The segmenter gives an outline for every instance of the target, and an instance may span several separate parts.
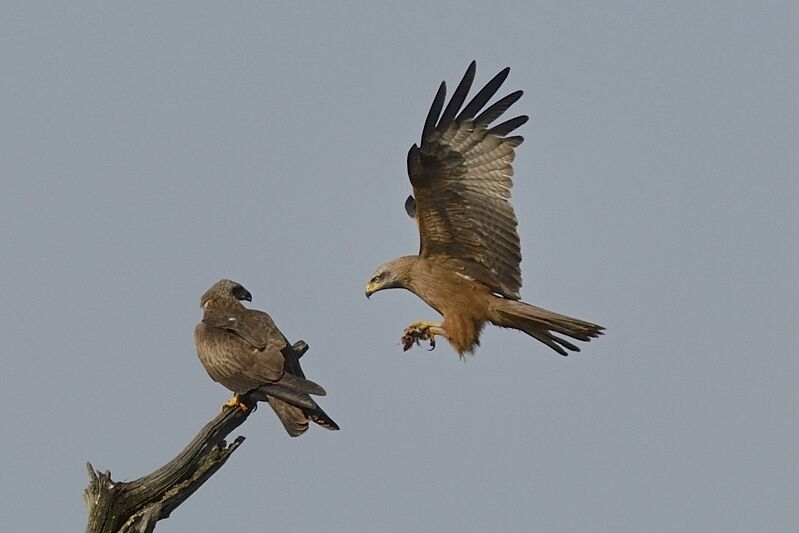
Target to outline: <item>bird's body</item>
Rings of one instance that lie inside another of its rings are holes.
[[[399,257],[379,267],[367,285],[366,296],[383,289],[404,288],[414,293],[442,315],[442,323],[420,322],[409,326],[403,339],[406,350],[415,341],[444,336],[459,354],[472,352],[479,343],[480,334],[486,322],[527,333],[564,356],[567,350],[579,351],[578,347],[553,333],[559,333],[584,342],[602,334],[603,327],[520,302],[521,272],[521,254],[515,213],[509,201],[512,184],[514,149],[523,142],[523,137],[507,135],[527,121],[527,116],[516,117],[494,126],[490,125],[521,97],[522,91],[513,92],[484,109],[509,74],[507,67],[498,74],[464,106],[476,72],[473,61],[445,108],[446,85],[442,82],[425,122],[420,145],[413,145],[408,154],[407,167],[414,194],[404,203],[408,214],[416,220],[420,235],[419,255]]]
[[[290,435],[296,436],[308,429],[308,420],[312,420],[329,429],[339,429],[309,395],[324,395],[325,391],[318,385],[306,379],[299,364],[299,357],[267,313],[247,308],[238,300],[251,300],[251,295],[240,284],[227,280],[221,280],[204,294],[201,301],[204,312],[203,319],[195,328],[195,340],[198,356],[211,378],[233,392],[238,397],[257,390],[273,408]]]
[[[265,339],[267,344],[262,347],[252,345],[238,334],[226,328],[224,323],[220,325],[210,325],[202,320],[195,328],[195,340],[199,357],[211,378],[238,395],[242,395],[264,384],[277,383],[284,375],[284,357],[281,351],[288,345],[282,335],[268,335]],[[257,320],[272,324],[273,332],[278,331],[267,314],[256,315],[257,311],[248,310],[242,306],[240,310],[228,309],[226,318],[219,315],[222,320],[233,318],[250,311],[249,320]],[[213,323],[208,317],[218,314],[213,310],[203,319]]]
[[[471,352],[479,342],[479,335],[486,321],[491,294],[484,285],[475,282],[467,275],[456,270],[454,265],[450,265],[418,256],[403,256],[387,264],[407,280],[403,287],[416,295],[443,316],[441,325],[451,345],[460,353]]]

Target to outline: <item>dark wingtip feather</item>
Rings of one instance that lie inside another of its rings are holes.
[[[524,140],[524,137],[520,136],[512,136],[510,137],[505,137],[505,141],[506,143],[510,143],[512,147],[516,147],[522,144]]]
[[[437,130],[443,132],[449,127],[464,102],[473,82],[476,71],[476,61],[473,60],[470,64],[461,80],[455,90],[440,119]]]
[[[529,120],[529,116],[523,115],[511,119],[495,126],[488,130],[487,133],[502,137],[505,136],[524,124]]]
[[[456,120],[460,121],[473,118],[497,92],[506,79],[510,71],[510,67],[506,67],[491,79],[473,98],[466,106]]]
[[[504,97],[490,106],[474,120],[475,124],[480,124],[486,126],[495,120],[500,116],[514,103],[523,95],[523,90],[518,90]]]
[[[432,133],[434,131],[446,97],[446,82],[442,81],[426,118],[423,130],[421,141],[423,143]]]

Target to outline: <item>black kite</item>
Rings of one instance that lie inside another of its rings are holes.
[[[261,311],[246,308],[239,300],[251,301],[251,294],[238,283],[228,280],[220,280],[201,296],[201,305],[204,310],[203,320],[195,327],[195,342],[199,358],[212,378],[236,394],[225,406],[246,408],[238,397],[256,389],[263,393],[290,435],[297,436],[307,431],[309,419],[328,429],[337,430],[338,426],[316,403],[309,395],[325,395],[324,389],[315,383],[306,379],[300,366],[298,357],[268,314]]]
[[[602,326],[555,313],[520,301],[521,274],[520,267],[521,256],[516,217],[510,202],[513,170],[514,149],[523,142],[522,136],[507,136],[529,119],[520,115],[495,126],[490,125],[522,96],[522,91],[513,92],[483,110],[508,76],[509,68],[503,69],[462,108],[474,78],[476,65],[473,60],[445,108],[446,83],[442,82],[424,124],[420,146],[412,145],[406,162],[414,194],[406,202],[406,210],[417,222],[420,235],[419,255],[399,257],[379,267],[367,285],[366,295],[388,288],[404,288],[414,293],[443,316],[443,322],[418,322],[407,327],[403,340],[406,350],[421,339],[428,339],[434,347],[436,335],[445,337],[460,355],[472,352],[479,343],[479,336],[486,322],[523,331],[563,355],[580,349],[555,333],[585,342],[602,334]]]

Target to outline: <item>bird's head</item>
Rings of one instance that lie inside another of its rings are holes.
[[[406,288],[407,271],[408,267],[408,257],[401,257],[387,263],[379,267],[374,273],[366,286],[365,293],[368,298],[374,293],[384,289],[399,288]]]
[[[240,300],[252,301],[252,295],[239,283],[226,279],[222,279],[216,283],[203,294],[201,298],[201,308],[206,309],[234,306],[241,306]]]

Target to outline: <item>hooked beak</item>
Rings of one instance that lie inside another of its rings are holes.
[[[252,297],[250,292],[240,285],[236,285],[231,289],[231,294],[236,300],[252,301]]]
[[[372,294],[378,290],[372,283],[368,283],[364,292],[368,300]]]

